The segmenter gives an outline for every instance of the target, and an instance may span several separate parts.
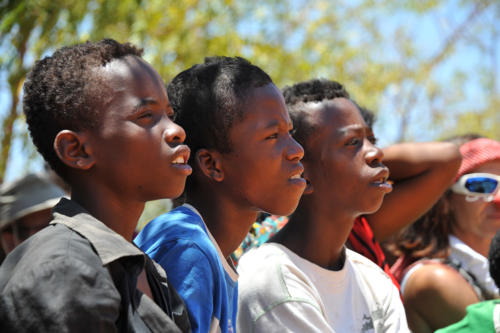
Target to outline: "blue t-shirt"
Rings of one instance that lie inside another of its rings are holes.
[[[220,327],[220,332],[235,332],[235,327],[237,311],[237,274],[229,265],[223,256],[218,246],[207,229],[201,217],[195,209],[188,205],[184,205],[158,217],[147,224],[134,240],[139,247],[164,268],[167,273],[168,279],[182,297],[187,306],[193,332],[205,333],[215,331]]]

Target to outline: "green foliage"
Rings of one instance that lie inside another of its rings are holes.
[[[145,208],[138,222],[136,230],[139,231],[143,229],[146,224],[156,217],[171,210],[172,208],[172,204],[171,200],[165,199],[158,200],[152,201],[146,203]]]

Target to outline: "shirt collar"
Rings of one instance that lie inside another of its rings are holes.
[[[195,207],[190,204],[186,203],[185,203],[181,206],[184,207],[190,210],[199,216],[200,218],[203,222],[203,224],[205,224],[203,218],[199,212]]]
[[[215,239],[210,232],[203,219],[203,218],[197,209],[193,206],[185,202],[181,207],[185,207],[194,213],[198,215],[209,238],[214,246],[216,250],[220,260],[225,270],[233,281],[237,281],[238,277],[238,274],[234,265],[230,264],[229,258],[225,258],[218,244]]]
[[[120,235],[95,218],[75,201],[62,198],[59,202],[53,209],[53,214],[54,218],[50,224],[62,224],[75,231],[81,235],[89,241],[95,249],[104,266],[123,257],[140,256],[144,263],[144,258],[145,254],[139,249]]]
[[[499,295],[499,291],[489,273],[489,263],[487,258],[474,250],[458,238],[453,235],[449,235],[450,250],[450,259],[458,261],[465,270],[473,274],[476,278],[478,283],[484,288],[495,295]]]

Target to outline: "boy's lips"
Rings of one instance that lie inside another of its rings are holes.
[[[302,165],[299,165],[291,174],[288,179],[288,181],[301,186],[303,185],[304,186],[306,185],[306,181],[302,176],[304,169]]]
[[[181,145],[176,148],[171,163],[172,166],[180,171],[184,174],[187,175],[191,174],[192,170],[191,166],[186,162],[189,160],[190,153],[190,149],[185,145]]]
[[[375,177],[373,177],[370,183],[371,186],[374,186],[382,190],[386,193],[390,193],[392,190],[392,182],[388,181],[389,173],[388,169],[387,168],[383,168]]]

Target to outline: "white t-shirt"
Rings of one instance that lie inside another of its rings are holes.
[[[339,333],[400,332],[409,332],[403,306],[398,291],[388,276],[376,265],[366,258],[350,250],[346,250],[346,261],[341,271],[327,270],[300,257],[282,245],[274,243],[268,243],[250,251],[241,258],[238,268],[240,276],[237,327],[237,332],[335,332]]]

